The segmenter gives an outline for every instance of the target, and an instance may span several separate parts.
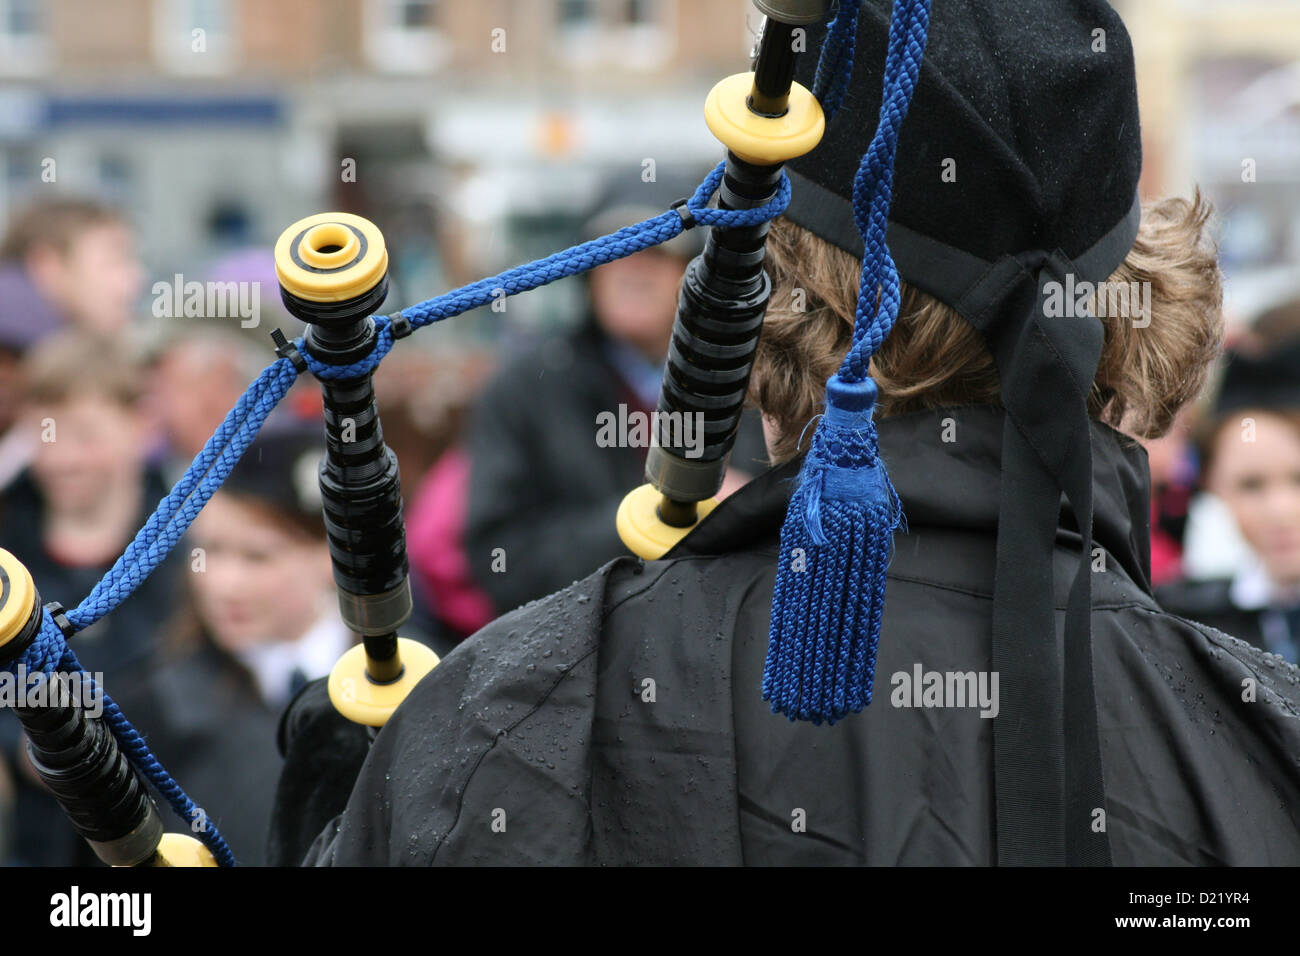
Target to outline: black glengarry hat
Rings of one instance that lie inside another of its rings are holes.
[[[1135,201],[1142,159],[1133,52],[1125,26],[1108,3],[1094,0],[935,0],[931,10],[930,35],[918,85],[899,142],[890,219],[889,246],[903,278],[956,306],[963,290],[926,275],[937,264],[896,239],[916,235],[989,262],[1033,250],[1059,250],[1074,260],[1122,223],[1129,225],[1113,243],[1120,263],[1136,237]],[[785,217],[860,258],[863,246],[852,215],[852,179],[876,125],[888,31],[889,3],[867,0],[861,4],[853,74],[838,113],[819,147],[787,165],[795,190]],[[813,58],[802,58],[796,77],[811,87]],[[824,25],[809,27],[808,48],[817,49],[826,31]]]

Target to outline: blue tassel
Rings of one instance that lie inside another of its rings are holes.
[[[826,407],[801,470],[783,525],[762,696],[790,719],[832,724],[870,704],[894,530],[907,529],[901,503],[879,456],[873,413],[878,390],[868,374],[870,359],[889,334],[898,316],[901,296],[900,279],[886,242],[894,163],[900,130],[916,86],[928,35],[930,0],[893,0],[879,122],[853,182],[854,217],[865,246],[852,344],[839,371],[827,382]],[[831,28],[836,40],[822,56],[851,61],[854,19],[843,6]],[[841,92],[818,82],[819,93],[831,113]]]
[[[895,528],[907,529],[901,503],[879,455],[873,411],[878,391],[872,379],[847,383],[837,374],[828,381],[826,411],[817,427],[782,528],[780,557],[774,593],[769,648],[763,678],[763,698],[771,702],[773,712],[816,724],[833,723],[871,702],[877,644],[884,606],[886,578]]]

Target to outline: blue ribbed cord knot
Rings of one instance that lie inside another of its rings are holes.
[[[179,541],[201,509],[222,484],[269,416],[299,375],[289,358],[281,358],[267,367],[243,395],[186,471],[89,596],[66,614],[75,631],[89,627],[117,607],[154,571]],[[669,210],[650,219],[452,291],[402,311],[415,329],[590,269],[668,241],[681,233],[686,225],[677,210]],[[151,783],[180,817],[193,826],[220,866],[235,866],[235,858],[215,825],[199,809],[152,754],[145,741],[107,694],[103,694],[104,718],[128,761]],[[696,223],[727,228],[751,226],[775,218],[786,209],[792,191],[784,173],[777,194],[767,205],[743,210],[714,209],[707,206],[722,181],[726,163],[719,163],[686,203]],[[14,675],[21,664],[29,673],[61,671],[85,673],[62,633],[46,611],[39,635],[22,655],[3,668]],[[311,354],[301,337],[294,342],[309,371],[320,380],[351,380],[372,374],[395,344],[389,317],[376,315],[372,351],[350,365],[336,366],[321,362]]]
[[[345,365],[333,365],[321,362],[306,349],[303,338],[296,339],[295,344],[307,364],[307,369],[319,380],[342,380],[362,378],[374,372],[384,358],[391,350],[395,342],[391,328],[391,321],[388,316],[375,316],[372,320],[375,324],[376,336],[371,351],[355,362]]]
[[[876,393],[874,382],[868,379],[854,387],[834,379],[828,389],[828,404],[811,441],[806,470],[802,476],[803,504],[801,513],[813,544],[819,546],[828,544],[821,522],[822,501],[874,501],[883,498],[889,503],[887,512],[890,530],[907,527],[900,500],[879,457],[878,438],[872,417]],[[855,407],[845,407],[835,401],[844,395],[860,397]]]
[[[865,243],[852,343],[841,365],[827,384],[826,405],[801,468],[784,523],[762,691],[775,713],[816,724],[833,723],[871,703],[876,656],[894,531],[907,528],[901,502],[878,452],[878,439],[873,414],[878,391],[869,374],[869,361],[897,320],[901,294],[899,275],[885,241],[899,133],[919,76],[929,24],[929,0],[894,0],[878,125],[856,174],[853,189],[855,220]],[[844,0],[828,31],[813,88],[829,118],[837,110],[845,90],[840,78],[851,70],[858,3]]]

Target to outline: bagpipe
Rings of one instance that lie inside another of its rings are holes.
[[[655,217],[386,316],[373,314],[388,295],[388,257],[382,232],[364,218],[327,212],[294,222],[275,243],[275,261],[284,306],[308,328],[299,340],[272,332],[278,359],[260,374],[104,579],[76,609],[41,603],[35,584],[15,556],[0,551],[0,665],[71,682],[82,672],[68,640],[116,607],[162,560],[237,462],[268,415],[301,373],[311,372],[322,388],[326,443],[318,480],[342,619],[361,639],[334,667],[328,680],[329,699],[344,718],[379,729],[439,660],[431,650],[398,634],[412,612],[398,462],[385,441],[372,382],[373,372],[398,340],[426,325],[658,245],[690,228],[710,226],[704,251],[688,266],[682,283],[658,408],[658,433],[646,460],[646,484],[630,492],[612,519],[629,550],[645,559],[659,559],[714,509],[745,401],[771,285],[763,266],[768,225],[789,203],[791,187],[782,164],[815,148],[844,93],[852,62],[858,3],[842,0],[825,37],[813,90],[793,81],[802,31],[832,16],[830,0],[753,0],[766,20],[752,70],[722,79],[707,96],[704,117],[727,154],[695,192]],[[14,708],[27,733],[32,766],[103,861],[114,866],[235,864],[219,830],[173,781],[111,698],[105,697],[103,717],[90,718],[79,705]],[[865,361],[897,315],[898,278],[882,242],[898,128],[914,87],[928,22],[929,0],[895,0],[882,120],[855,190],[868,243],[855,347],[827,391],[830,405],[806,486],[821,489],[796,518],[815,543],[822,527],[863,514],[883,516],[873,547],[898,524],[897,503],[874,456],[873,395]],[[764,693],[787,716],[830,722],[869,703],[875,639],[870,610],[841,622],[848,651],[814,667],[852,666],[837,701],[814,700],[806,682],[790,681],[786,664],[808,646],[789,637],[789,616],[774,606],[772,650]],[[151,783],[195,834],[166,834],[144,781]],[[703,425],[703,448],[686,448],[668,423],[688,414]],[[868,493],[837,494],[847,469],[865,465]],[[809,585],[778,582],[777,604],[802,601]],[[883,600],[883,567],[878,556],[868,573],[876,601]],[[831,576],[865,572],[825,560]]]

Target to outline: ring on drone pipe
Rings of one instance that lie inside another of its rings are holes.
[[[7,551],[0,549],[0,660],[10,660],[23,653],[36,637],[40,627],[39,599],[32,576],[26,567]]]
[[[162,821],[139,776],[126,759],[104,720],[86,717],[79,695],[73,694],[69,682],[81,676],[55,673],[42,677],[50,682],[45,701],[40,705],[12,707],[27,735],[27,750],[32,767],[56,799],[75,828],[103,862],[111,866],[217,866],[211,852],[197,840],[184,834],[164,834]],[[29,571],[13,554],[0,548],[0,663],[7,664],[26,652],[41,631],[43,616],[39,595]]]
[[[417,642],[396,635],[412,613],[398,462],[384,441],[370,373],[356,378],[321,380],[327,449],[319,473],[324,518],[342,619],[363,641],[344,655],[331,671],[327,689],[335,709],[351,721],[373,727],[382,726],[412,688],[439,662],[436,654]],[[377,336],[372,313],[387,296],[387,256],[383,234],[372,222],[348,213],[330,212],[304,218],[284,230],[276,244],[276,267],[285,306],[291,314],[309,325],[303,344],[313,358],[327,365],[348,366],[372,352]]]
[[[218,867],[217,862],[207,847],[197,840],[184,834],[172,833],[164,833],[157,848],[157,859],[150,865],[164,867]]]
[[[616,528],[622,542],[633,554],[651,560],[659,558],[673,547],[693,528],[695,523],[707,516],[719,503],[715,497],[697,503],[696,520],[689,525],[677,526],[669,523],[658,511],[662,498],[660,491],[652,483],[639,486],[623,498],[616,515]]]
[[[275,246],[276,271],[281,287],[297,298],[311,302],[339,303],[358,298],[378,287],[387,276],[388,258],[383,236],[374,224],[363,218],[349,213],[334,212],[310,216],[295,223],[282,233]]]
[[[705,109],[706,124],[715,137],[740,158],[757,165],[774,165],[802,156],[817,146],[824,132],[825,122],[822,108],[811,92],[800,84],[791,82],[786,112],[779,116],[769,116],[755,112],[748,100],[754,86],[755,72],[729,75],[715,85],[706,98]]]
[[[437,654],[426,646],[410,639],[398,638],[403,668],[401,679],[383,685],[367,679],[365,649],[363,645],[357,645],[345,653],[331,670],[327,684],[330,701],[342,715],[353,722],[371,727],[382,727],[416,684],[440,662]]]

